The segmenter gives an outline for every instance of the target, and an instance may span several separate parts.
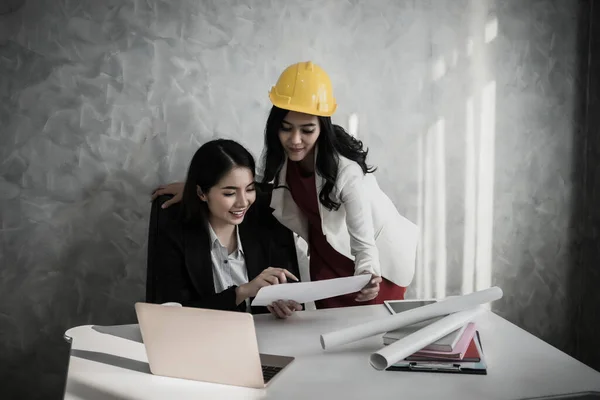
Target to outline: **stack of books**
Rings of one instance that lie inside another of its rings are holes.
[[[487,366],[484,356],[480,335],[474,323],[469,323],[443,337],[388,368],[390,370],[422,371],[439,372],[481,374],[487,374]],[[388,345],[408,335],[415,333],[420,329],[444,317],[439,317],[417,323],[386,333],[383,337],[384,345]]]

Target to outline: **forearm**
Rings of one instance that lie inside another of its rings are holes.
[[[355,261],[355,274],[367,272],[380,276],[379,254],[375,240],[375,230],[373,224],[370,201],[366,195],[363,187],[361,175],[355,175],[348,180],[342,189],[340,195],[346,214],[346,224],[350,240],[350,249]]]
[[[242,285],[235,288],[235,301],[237,306],[238,306],[250,297],[248,293],[246,285]]]

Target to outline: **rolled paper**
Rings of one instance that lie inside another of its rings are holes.
[[[437,302],[389,316],[378,320],[367,322],[320,335],[321,345],[323,349],[327,349],[346,344],[372,336],[390,331],[419,322],[446,315],[474,308],[480,305],[498,300],[503,296],[502,290],[498,287],[493,287],[461,296],[448,298]]]
[[[473,321],[476,317],[484,311],[484,307],[478,306],[476,308],[453,313],[433,323],[422,328],[406,337],[402,338],[374,353],[370,357],[370,362],[373,367],[378,370],[383,370],[398,362],[406,358],[446,335]]]

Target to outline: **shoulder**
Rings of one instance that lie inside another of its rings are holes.
[[[350,175],[355,176],[364,176],[362,169],[358,163],[343,156],[339,154],[338,161],[338,176],[346,176]]]
[[[177,203],[173,204],[167,208],[162,208],[162,205],[173,196],[167,195],[162,195],[155,199],[152,204],[150,219],[150,230],[155,232],[168,233],[180,232],[183,228],[184,224],[181,212],[181,204]]]
[[[172,220],[178,220],[181,212],[181,203],[177,203],[173,204],[169,207],[163,209],[162,206],[165,202],[171,199],[173,197],[170,195],[161,195],[153,201],[152,208],[152,212],[159,216],[163,220],[167,221]]]
[[[336,183],[340,190],[348,183],[354,181],[361,180],[365,175],[362,169],[358,163],[340,155],[338,162],[338,173]]]

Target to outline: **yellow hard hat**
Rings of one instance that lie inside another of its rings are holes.
[[[280,76],[276,84],[269,93],[270,101],[276,106],[283,109],[319,116],[329,116],[333,115],[337,107],[336,101],[333,95],[333,91],[331,81],[327,73],[319,66],[309,61],[294,64],[286,68]]]

